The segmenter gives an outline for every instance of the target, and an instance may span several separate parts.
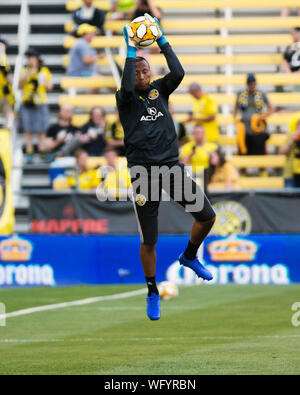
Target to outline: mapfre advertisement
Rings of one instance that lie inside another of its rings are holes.
[[[94,236],[62,235],[16,235],[7,237],[0,237],[0,287],[51,286],[58,286],[88,284],[117,284],[144,283],[144,276],[139,256],[140,237],[133,235],[114,236],[110,235]],[[207,238],[204,247],[200,252],[203,256],[203,260],[214,275],[214,279],[209,282],[200,281],[190,269],[179,266],[178,256],[186,247],[189,237],[185,235],[160,235],[157,247],[157,280],[162,281],[167,279],[181,285],[202,284],[268,284],[285,285],[300,282],[300,262],[299,253],[300,235],[252,235],[237,237],[233,236],[229,237],[211,236]]]

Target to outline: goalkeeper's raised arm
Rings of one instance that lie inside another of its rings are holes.
[[[158,20],[155,18],[160,30],[159,38],[157,39],[157,43],[165,57],[170,71],[162,80],[162,87],[166,94],[171,94],[179,85],[183,79],[185,74],[184,70],[178,58],[170,45],[164,35]]]

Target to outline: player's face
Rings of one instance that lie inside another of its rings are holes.
[[[151,77],[151,73],[149,65],[144,61],[143,61],[136,63],[136,77],[135,88],[138,90],[142,90],[140,91],[146,90],[149,88]]]

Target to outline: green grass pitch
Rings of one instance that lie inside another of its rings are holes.
[[[0,374],[7,374],[186,374],[300,374],[300,327],[293,326],[291,320],[294,313],[290,307],[296,302],[300,302],[300,285],[278,286],[199,285],[179,288],[179,297],[171,301],[162,301],[162,318],[152,323],[145,315],[145,295],[99,302],[82,306],[35,313],[24,316],[8,318],[5,327],[0,327]],[[142,286],[82,286],[78,287],[19,289],[0,289],[0,302],[5,303],[7,313],[21,309],[103,295],[110,295],[140,288]]]

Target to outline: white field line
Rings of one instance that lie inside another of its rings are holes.
[[[32,339],[23,339],[21,338],[17,339],[13,338],[9,339],[0,339],[0,344],[15,344],[38,343],[45,343],[74,342],[78,343],[97,342],[104,342],[106,339],[98,337],[100,338],[74,338],[70,339],[58,338]],[[299,339],[300,335],[255,335],[251,336],[202,336],[195,338],[190,338],[190,340],[241,340],[270,339],[279,339],[277,340],[286,339]],[[155,341],[180,340],[187,340],[186,337],[156,337],[135,337],[133,338],[128,338],[127,341],[138,342]]]
[[[0,315],[0,320],[20,316],[32,314],[38,312],[53,310],[71,307],[76,306],[80,306],[104,301],[113,300],[123,299],[147,293],[147,288],[143,288],[138,290],[127,292],[111,295],[95,297],[83,299],[75,301],[47,305],[24,309]]]

